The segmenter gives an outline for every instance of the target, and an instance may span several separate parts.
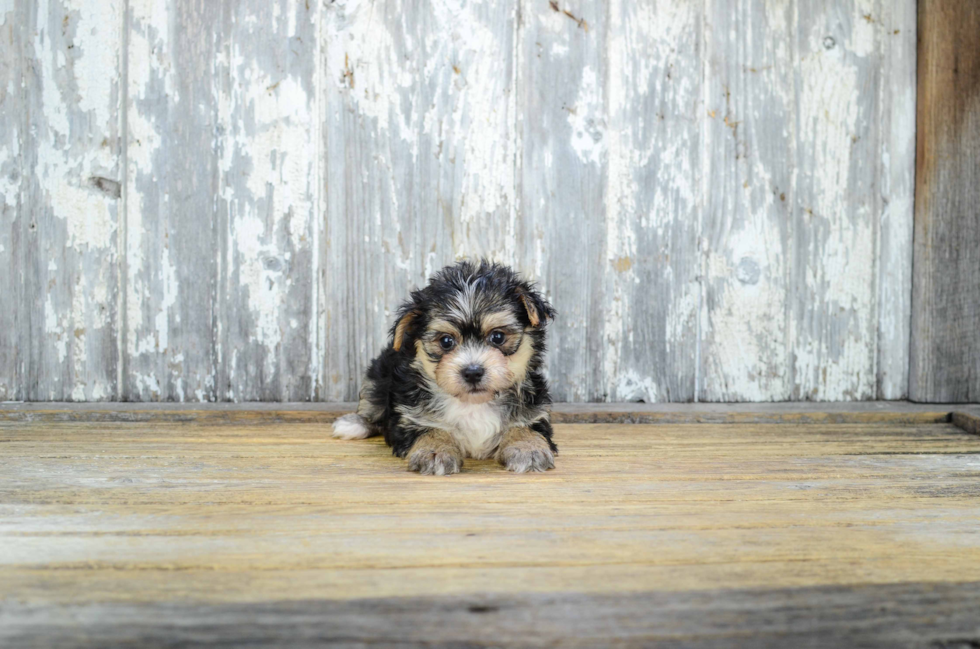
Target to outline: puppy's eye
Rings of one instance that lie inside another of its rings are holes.
[[[446,351],[451,350],[455,346],[456,342],[452,336],[448,335],[444,335],[439,338],[439,343],[441,348]]]
[[[494,331],[490,334],[489,339],[490,343],[498,346],[503,344],[506,338],[505,334],[500,331]]]

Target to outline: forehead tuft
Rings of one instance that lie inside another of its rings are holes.
[[[451,293],[446,300],[433,305],[433,313],[435,319],[451,323],[458,329],[469,327],[480,329],[514,326],[518,323],[512,302],[506,295],[498,295],[475,288],[468,290],[463,290]]]
[[[433,278],[428,288],[430,303],[435,314],[461,324],[478,325],[483,318],[494,313],[512,311],[517,281],[513,272],[503,267],[486,264],[475,266],[467,262],[444,269]]]

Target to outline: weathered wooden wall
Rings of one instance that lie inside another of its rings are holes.
[[[917,193],[915,219],[914,278],[910,388],[910,397],[920,401],[980,402],[980,37],[980,4],[972,0],[920,0],[919,77]]]
[[[419,3],[402,0],[0,0],[0,400],[351,400],[368,359],[381,345],[395,305],[434,270],[460,256],[490,255],[540,279],[560,313],[553,332],[550,372],[558,400],[684,401],[902,398],[908,393],[915,109],[916,3],[912,0],[435,0]]]

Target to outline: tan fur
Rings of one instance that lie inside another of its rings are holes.
[[[428,326],[428,331],[433,332],[437,332],[449,334],[458,340],[460,337],[460,332],[453,324],[445,320],[438,319],[430,322]]]
[[[537,327],[540,323],[540,318],[536,309],[523,292],[519,294],[520,299],[526,310],[532,326]]]
[[[393,343],[393,347],[395,351],[400,351],[405,333],[412,320],[418,315],[415,311],[410,311],[401,318],[396,326]]]
[[[421,340],[417,340],[416,343],[416,362],[420,364],[424,373],[430,378],[434,380],[436,379],[437,364],[431,360],[427,353]]]
[[[446,431],[433,429],[420,436],[412,446],[407,455],[409,471],[417,471],[424,475],[450,475],[459,472],[463,465],[463,452],[452,435]]]
[[[484,335],[488,335],[495,329],[505,329],[518,327],[518,323],[510,311],[502,311],[489,314],[482,318],[481,325],[482,331]]]
[[[517,351],[507,358],[508,363],[508,367],[514,378],[514,382],[519,385],[525,380],[527,372],[528,365],[533,355],[533,345],[530,338],[525,336],[520,345]]]
[[[542,472],[554,468],[554,456],[546,439],[541,435],[526,427],[514,427],[505,432],[500,443],[496,456],[497,461],[508,469],[517,473],[536,472]]]

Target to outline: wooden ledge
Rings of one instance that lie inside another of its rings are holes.
[[[916,404],[904,401],[888,402],[852,402],[820,403],[806,402],[731,404],[714,403],[654,404],[621,403],[615,404],[554,404],[552,418],[555,423],[649,424],[716,423],[778,423],[795,424],[818,423],[875,423],[914,424],[951,422],[967,431],[980,434],[980,404]],[[301,423],[329,424],[338,417],[355,409],[355,403],[214,403],[52,403],[0,403],[0,422],[181,422],[207,424],[236,423],[242,424]]]
[[[980,435],[980,412],[973,410],[972,412],[968,411],[954,411],[951,415],[950,421],[963,430],[970,433]]]

